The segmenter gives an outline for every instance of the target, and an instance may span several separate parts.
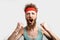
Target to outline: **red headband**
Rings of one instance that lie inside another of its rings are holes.
[[[31,11],[31,10],[36,12],[37,13],[36,9],[32,7],[30,7],[26,9],[26,13],[27,11]]]

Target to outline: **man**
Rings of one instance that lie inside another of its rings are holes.
[[[19,40],[19,38],[23,35],[24,36],[24,40],[42,40],[44,34],[49,40],[58,40],[60,39],[56,36],[54,36],[56,35],[52,33],[54,32],[51,32],[49,28],[46,27],[45,23],[41,23],[40,26],[41,24],[41,31],[40,29],[36,24],[37,14],[38,10],[36,6],[33,4],[29,4],[27,5],[26,5],[24,10],[25,12],[25,17],[27,22],[27,26],[24,28],[22,24],[20,23],[17,24],[17,27],[10,37],[9,36],[8,40]]]

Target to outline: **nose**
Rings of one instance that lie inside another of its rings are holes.
[[[32,17],[32,13],[30,13],[29,17],[31,18]]]

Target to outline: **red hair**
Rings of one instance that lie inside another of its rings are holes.
[[[31,3],[32,4],[27,4],[25,7],[24,12],[25,10],[25,13],[28,11],[32,10],[36,12],[37,14],[37,10],[38,11],[36,6],[35,5]]]

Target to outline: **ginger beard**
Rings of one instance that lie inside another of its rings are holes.
[[[28,26],[32,28],[34,28],[36,24],[36,19],[30,18],[31,19],[26,19],[27,21],[27,26]]]

